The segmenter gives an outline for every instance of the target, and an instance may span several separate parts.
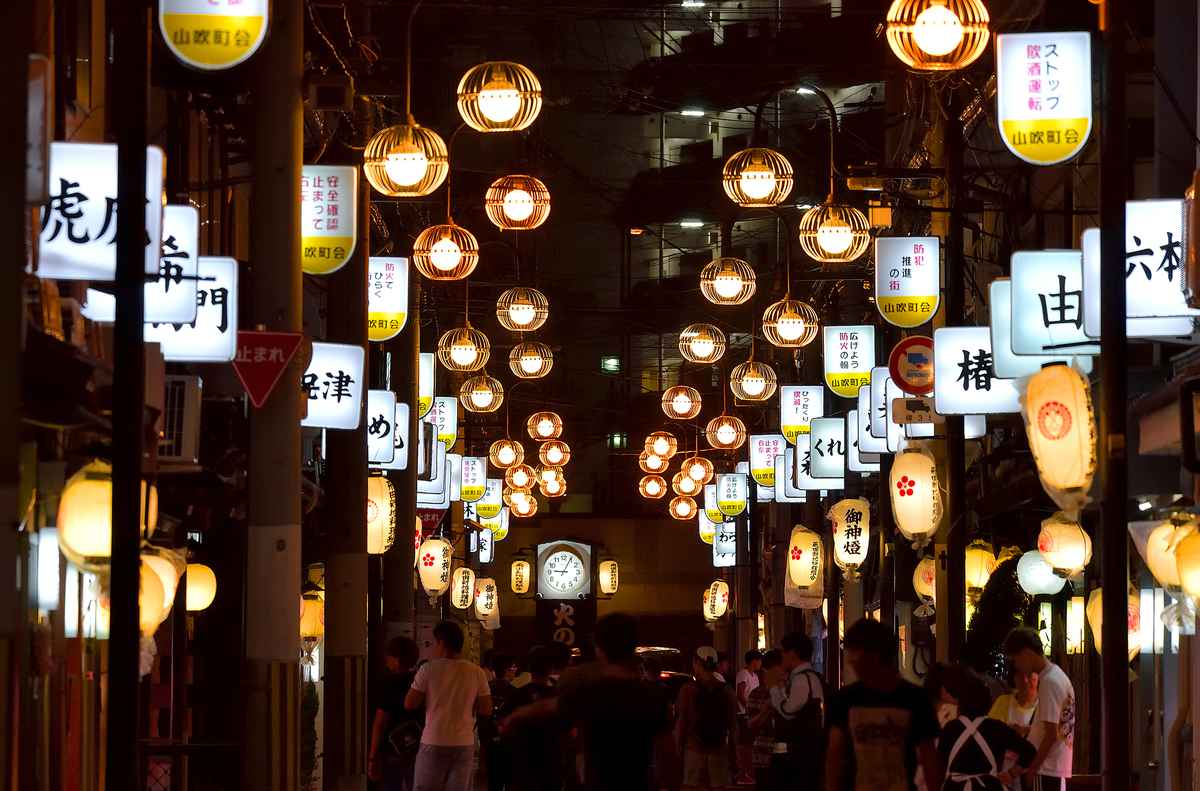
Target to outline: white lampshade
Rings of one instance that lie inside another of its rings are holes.
[[[858,569],[866,560],[871,546],[870,507],[866,499],[843,499],[836,504],[829,510],[829,517],[833,525],[833,543],[835,563],[853,579]]]
[[[617,592],[619,585],[619,570],[617,560],[607,559],[609,560],[602,560],[598,565],[597,574],[600,593],[604,595],[613,595]]]
[[[1017,575],[1020,586],[1027,593],[1034,596],[1041,595],[1055,595],[1066,585],[1066,579],[1055,573],[1053,567],[1049,564],[1038,550],[1032,550],[1023,554],[1017,563]]]
[[[498,610],[498,592],[496,583],[493,578],[480,578],[476,580],[475,599],[475,612],[478,619],[485,620]]]
[[[890,476],[890,497],[896,524],[901,533],[918,547],[927,544],[938,527],[942,514],[942,501],[935,461],[931,453],[918,450],[909,450],[895,455]]]
[[[1046,366],[1029,378],[1024,399],[1023,412],[1028,440],[1043,487],[1060,508],[1069,513],[1077,512],[1087,501],[1097,463],[1095,422],[1088,383],[1084,376],[1064,363]]]
[[[468,609],[473,603],[476,584],[476,577],[473,570],[464,566],[455,570],[452,576],[452,581],[449,598],[452,606],[457,609]]]
[[[111,554],[112,512],[112,468],[108,463],[94,459],[68,479],[60,495],[57,518],[59,548],[66,558],[81,569],[96,572],[107,571]],[[142,536],[147,537],[153,534],[157,520],[157,489],[142,480],[141,498]]]
[[[1171,519],[1165,520],[1151,531],[1148,537],[1145,554],[1146,565],[1160,585],[1173,590],[1179,589],[1182,585],[1180,571],[1176,555],[1176,549],[1183,540],[1196,532],[1196,521],[1181,514]]]
[[[936,601],[936,562],[933,557],[925,556],[917,563],[913,573],[912,582],[914,591],[921,599],[932,603]]]
[[[384,476],[369,476],[367,480],[367,553],[376,555],[385,553],[392,545],[395,539],[396,511],[396,498],[393,484]]]
[[[1103,606],[1101,588],[1096,588],[1089,595],[1085,611],[1087,622],[1091,630],[1095,647],[1098,654],[1102,654]],[[1132,661],[1136,657],[1140,649],[1141,616],[1140,609],[1140,597],[1131,592],[1128,596],[1127,616],[1128,638],[1128,659]]]
[[[450,583],[453,548],[451,544],[443,539],[434,537],[424,541],[417,550],[417,564],[422,587],[430,598],[435,598],[446,592]]]
[[[707,599],[705,603],[705,615],[708,620],[718,620],[727,613],[729,602],[729,584],[723,580],[714,580],[707,589]]]
[[[969,592],[979,593],[985,588],[997,564],[996,558],[990,545],[985,542],[976,540],[967,547],[965,553],[965,583]]]
[[[1068,518],[1063,513],[1058,512],[1042,522],[1038,540],[1038,549],[1044,558],[1059,574],[1069,577],[1079,574],[1091,560],[1092,552],[1091,539],[1077,522]]]
[[[824,554],[822,538],[819,534],[798,524],[792,529],[789,541],[787,564],[788,574],[792,583],[802,590],[821,584],[824,570]]]

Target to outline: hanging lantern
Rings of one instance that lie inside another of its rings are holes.
[[[480,578],[476,580],[475,599],[475,612],[478,619],[487,619],[496,612],[498,605],[498,592],[496,583],[493,578]]]
[[[1177,591],[1183,586],[1176,551],[1181,542],[1197,531],[1197,520],[1188,513],[1178,513],[1165,520],[1151,531],[1147,539],[1145,554],[1146,565],[1159,584],[1170,591]]]
[[[708,588],[705,604],[705,614],[708,619],[714,621],[720,619],[728,612],[729,598],[729,584],[723,580],[714,580]]]
[[[732,155],[724,164],[722,179],[724,189],[728,197],[739,206],[748,208],[777,206],[790,194],[793,186],[793,170],[790,162],[781,154],[769,148],[756,147],[742,150]]]
[[[869,503],[863,499],[842,499],[829,510],[829,517],[833,525],[833,538],[834,558],[836,565],[844,571],[849,579],[857,579],[859,567],[867,560],[870,549],[871,539]]]
[[[832,202],[832,198],[825,203],[807,210],[801,219],[799,227],[799,242],[805,253],[815,261],[829,263],[848,263],[859,259],[866,251],[870,242],[870,227],[866,216],[857,208]]]
[[[560,438],[563,430],[563,421],[559,415],[550,411],[542,411],[532,414],[528,419],[526,425],[529,436],[534,439],[542,442]]]
[[[706,587],[702,595],[702,612],[706,623],[710,624],[716,619],[710,616],[710,610],[708,605],[710,596],[710,590]]]
[[[509,289],[502,293],[497,302],[496,315],[500,324],[507,329],[520,332],[534,331],[543,326],[549,316],[549,304],[544,294],[537,289],[517,286]]]
[[[680,334],[679,347],[681,355],[690,362],[701,363],[715,363],[721,359],[726,349],[726,337],[720,329],[710,324],[698,323],[687,326]]]
[[[1084,376],[1065,364],[1055,364],[1044,367],[1029,379],[1023,405],[1023,412],[1028,440],[1043,487],[1064,512],[1075,513],[1087,503],[1097,462],[1095,424],[1088,384]]]
[[[1018,558],[1023,554],[1020,548],[1015,545],[1008,545],[1001,548],[996,557],[996,567],[1011,559]]]
[[[932,607],[936,602],[936,560],[932,557],[926,556],[919,561],[914,570],[912,580],[914,592],[922,602],[927,612],[918,612],[919,617],[929,617],[932,613]]]
[[[672,489],[677,495],[684,496],[693,497],[700,492],[701,484],[696,481],[682,471],[675,473],[672,479]]]
[[[1055,595],[1066,585],[1067,579],[1055,573],[1053,568],[1036,549],[1023,554],[1017,563],[1017,576],[1020,587],[1031,596],[1046,595]]]
[[[539,483],[539,490],[543,496],[550,498],[559,498],[565,496],[567,489],[567,485],[565,479],[560,477],[549,481],[543,481]]]
[[[619,570],[617,561],[612,559],[607,559],[599,562],[597,570],[597,574],[599,589],[602,595],[612,596],[617,592],[619,585]]]
[[[512,561],[510,572],[510,580],[512,592],[519,595],[523,595],[528,593],[530,587],[531,565],[528,560],[519,559]]]
[[[388,127],[375,134],[364,149],[364,174],[375,190],[388,197],[419,197],[431,194],[445,181],[449,171],[448,150],[442,138],[433,130],[417,125],[410,116],[407,123]]]
[[[186,571],[185,607],[188,612],[196,612],[206,610],[215,599],[217,588],[217,580],[214,572],[208,565],[197,563],[188,563]]]
[[[318,594],[304,594],[301,600],[300,629],[300,636],[304,641],[314,643],[319,641],[323,638],[325,622],[324,615],[324,601]]]
[[[965,585],[969,596],[976,600],[982,592],[996,567],[997,561],[990,544],[977,539],[966,548],[965,555]]]
[[[524,175],[509,175],[495,180],[485,194],[485,211],[490,221],[501,230],[531,230],[543,224],[550,214],[550,194],[544,183],[535,177]]]
[[[539,485],[555,480],[560,481],[565,481],[565,479],[562,468],[554,465],[540,465],[535,472],[535,477]]]
[[[743,445],[747,434],[745,425],[738,417],[723,414],[711,420],[707,425],[705,432],[706,438],[711,447],[716,449],[727,450],[737,449]]]
[[[511,508],[511,512],[514,517],[521,518],[532,518],[537,512],[539,504],[537,499],[531,493],[527,493],[527,496],[516,499]]]
[[[396,496],[393,484],[384,476],[369,476],[367,480],[367,553],[375,555],[384,554],[393,545],[396,529]]]
[[[149,637],[168,616],[175,600],[179,579],[185,570],[187,565],[184,556],[170,549],[148,545],[144,547],[140,555],[143,570],[148,569],[153,573],[159,583],[152,596],[147,594],[145,604],[139,597],[140,616],[144,625],[153,621],[153,625],[148,632],[143,627],[143,633]]]
[[[517,464],[511,466],[506,469],[504,478],[506,485],[513,489],[523,489],[528,490],[536,483],[535,472],[529,465],[523,464]]]
[[[1140,651],[1140,638],[1141,624],[1140,601],[1139,596],[1130,591],[1127,598],[1128,659],[1132,661]],[[1095,588],[1089,595],[1086,607],[1086,618],[1092,634],[1095,647],[1098,655],[1102,655],[1103,602],[1101,588]]]
[[[467,379],[460,388],[459,400],[467,411],[477,413],[489,413],[498,410],[504,399],[504,390],[501,382],[485,373]]]
[[[413,244],[413,264],[422,275],[428,279],[438,281],[451,281],[464,279],[473,272],[479,262],[479,245],[475,236],[467,229],[456,224],[448,218],[447,223],[430,226],[419,234]]]
[[[560,467],[569,463],[571,456],[571,450],[568,444],[560,440],[552,440],[539,445],[539,459],[544,465]]]
[[[697,483],[702,486],[712,480],[714,474],[714,470],[712,462],[701,456],[695,455],[685,460],[682,466],[683,471]]]
[[[729,387],[737,398],[745,401],[758,402],[766,401],[774,395],[777,385],[777,379],[774,370],[768,365],[750,358],[745,362],[736,366],[729,375]]]
[[[509,359],[510,368],[515,375],[522,379],[537,379],[545,376],[551,371],[554,361],[553,353],[549,346],[543,343],[526,341],[516,344],[510,352]]]
[[[669,508],[669,513],[675,520],[685,521],[695,517],[697,513],[697,505],[695,501],[692,497],[684,496],[677,496],[670,501]]]
[[[639,456],[639,467],[643,472],[657,474],[665,472],[669,465],[668,460],[658,455],[643,451]]]
[[[474,372],[484,367],[490,357],[490,343],[485,335],[471,326],[468,322],[465,326],[452,329],[442,335],[437,346],[437,352],[440,362],[447,370],[455,372]]]
[[[811,588],[822,583],[824,571],[823,543],[820,535],[798,524],[791,532],[788,549],[787,566],[789,578],[794,585],[802,590]]]
[[[1070,519],[1060,511],[1042,522],[1037,544],[1038,549],[1047,563],[1059,574],[1067,578],[1075,576],[1082,572],[1092,558],[1092,542],[1088,535],[1077,522]]]
[[[770,305],[763,314],[762,323],[763,336],[774,346],[784,348],[801,348],[811,343],[817,336],[820,325],[816,311],[807,303],[786,297]]]
[[[506,438],[493,442],[489,449],[489,459],[493,466],[499,469],[506,469],[516,464],[522,463],[524,456],[523,446],[519,442]]]
[[[472,604],[474,599],[475,583],[475,574],[473,570],[467,567],[460,567],[453,572],[449,598],[452,606],[456,609],[468,609]]]
[[[663,412],[669,418],[675,420],[688,420],[697,416],[702,408],[702,400],[699,391],[689,386],[677,385],[666,389],[663,393],[661,401]]]
[[[647,436],[645,443],[645,448],[647,452],[668,459],[672,458],[677,452],[678,448],[678,441],[671,433],[663,431],[656,431]]]
[[[643,497],[649,499],[661,499],[668,491],[665,480],[659,475],[655,474],[643,476],[639,483],[639,494]]]
[[[1181,540],[1175,548],[1175,556],[1181,587],[1186,594],[1194,599],[1200,599],[1200,532],[1194,532]]]
[[[457,89],[457,108],[464,122],[474,130],[487,133],[519,131],[528,128],[539,115],[542,104],[542,89],[539,81],[530,69],[518,63],[503,61],[481,63],[467,71],[461,79]]]
[[[449,589],[453,548],[449,541],[435,537],[425,540],[417,550],[419,575],[422,587],[431,600],[443,594]]]
[[[506,485],[502,491],[502,497],[504,504],[511,509],[515,508],[517,504],[527,502],[531,497],[531,490],[528,488],[515,488]]]
[[[935,461],[931,453],[923,450],[909,450],[897,454],[894,459],[890,476],[891,503],[897,528],[918,549],[928,543],[936,530],[942,515],[942,502]]]
[[[108,568],[111,555],[112,511],[112,469],[110,464],[94,459],[67,479],[60,496],[57,517],[59,549],[68,560],[81,569],[94,572],[104,571]],[[142,537],[148,537],[153,534],[157,524],[157,489],[143,480],[141,484],[141,505]]]
[[[886,15],[886,33],[888,42],[895,55],[909,67],[921,71],[951,71],[965,68],[979,58],[986,49],[989,38],[989,17],[987,9],[981,0],[894,0]]]
[[[159,576],[145,561],[144,556],[140,565],[138,599],[139,621],[139,631],[145,637],[152,637],[161,621],[159,617],[163,615],[164,589]]]
[[[743,304],[753,296],[756,290],[756,278],[754,270],[746,261],[732,257],[721,257],[712,261],[700,271],[700,286],[703,296],[712,304],[729,306]]]

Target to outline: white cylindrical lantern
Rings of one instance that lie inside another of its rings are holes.
[[[968,594],[976,597],[982,592],[996,567],[997,561],[992,549],[991,545],[981,540],[975,540],[965,550],[965,582]]]
[[[187,565],[186,578],[186,590],[185,594],[186,610],[190,612],[202,611],[208,608],[214,600],[217,590],[217,582],[215,574],[208,565],[197,563],[191,563]]]
[[[1182,584],[1176,553],[1177,548],[1182,541],[1197,531],[1196,522],[1187,514],[1177,514],[1153,529],[1148,536],[1145,554],[1146,565],[1160,585],[1171,590],[1178,590]]]
[[[925,556],[918,562],[913,572],[912,583],[914,591],[925,605],[933,605],[936,601],[936,560],[930,556]]]
[[[426,540],[419,547],[417,553],[418,570],[422,587],[430,598],[435,598],[443,594],[449,587],[453,552],[453,545],[443,539],[434,537]]]
[[[395,492],[393,484],[384,476],[370,476],[367,480],[367,553],[372,554],[384,554],[394,543],[396,521]]]
[[[905,451],[895,456],[890,475],[890,497],[896,524],[900,532],[918,548],[928,543],[937,528],[942,516],[942,501],[935,460],[930,452],[915,449]]]
[[[1102,654],[1103,605],[1101,588],[1096,588],[1089,595],[1085,611],[1088,624],[1091,630],[1097,654]],[[1139,596],[1131,592],[1128,596],[1127,614],[1128,644],[1128,659],[1133,660],[1140,651],[1140,638],[1141,624],[1140,601]]]
[[[708,588],[705,604],[705,614],[707,619],[713,621],[720,619],[727,613],[729,602],[729,584],[723,580],[714,580]]]
[[[619,570],[617,561],[612,559],[599,561],[597,572],[599,589],[601,594],[606,595],[613,595],[617,592],[619,585]]]
[[[794,585],[801,589],[807,589],[822,582],[824,566],[823,542],[819,534],[798,524],[792,530],[789,542],[787,565],[789,578]]]
[[[495,580],[491,578],[481,578],[476,580],[475,599],[475,612],[478,619],[487,620],[497,609],[498,590]]]
[[[455,570],[452,576],[452,582],[450,590],[450,601],[452,606],[457,609],[467,609],[473,604],[476,579],[473,569],[463,566]]]
[[[1062,512],[1058,512],[1042,522],[1038,540],[1038,549],[1044,558],[1057,573],[1066,577],[1071,577],[1080,573],[1091,560],[1092,552],[1091,539],[1078,523],[1068,518]]]
[[[1055,573],[1053,568],[1045,559],[1040,551],[1033,550],[1023,554],[1018,561],[1017,574],[1019,584],[1024,591],[1032,596],[1057,594],[1066,584],[1066,579]]]
[[[528,593],[530,587],[531,565],[529,561],[521,559],[513,561],[511,565],[511,588],[514,594],[523,595]]]
[[[1097,462],[1095,422],[1088,383],[1084,376],[1065,364],[1054,364],[1041,369],[1029,379],[1024,398],[1023,412],[1028,440],[1043,487],[1063,511],[1074,514],[1087,503]]]
[[[856,577],[858,568],[865,562],[869,553],[871,540],[869,503],[863,499],[844,499],[833,506],[828,513],[833,526],[833,542],[835,563],[852,579]]]

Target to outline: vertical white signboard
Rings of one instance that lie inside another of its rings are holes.
[[[402,331],[406,323],[409,298],[408,290],[409,272],[408,259],[400,257],[370,257],[368,264],[367,298],[368,302],[368,339],[373,342],[381,342],[393,338]]]
[[[797,435],[808,432],[811,419],[824,415],[824,386],[784,386],[780,388],[780,430],[788,442],[794,443]]]
[[[870,381],[871,371],[875,364],[875,327],[871,325],[853,325],[849,326],[825,326],[823,332],[824,372],[826,385],[837,395],[846,398],[856,398],[860,386]]]
[[[308,402],[308,415],[301,421],[303,426],[337,429],[354,429],[359,425],[362,402],[365,362],[365,349],[361,346],[313,342],[312,357],[300,384]]]
[[[396,409],[396,397],[393,392],[385,390],[368,390],[367,405],[367,446],[368,462],[378,464],[393,463],[396,451],[394,441]]]
[[[1092,85],[1090,36],[1089,32],[1040,32],[997,35],[995,42],[998,115],[1001,135],[1005,145],[1015,156],[1033,165],[1055,165],[1069,160],[1082,150],[1090,134],[1092,123]]]
[[[357,237],[358,168],[351,166],[333,166],[303,165],[300,187],[302,243],[301,248],[301,267],[306,274],[325,275],[337,271],[348,261],[354,250]]]
[[[875,301],[878,312],[889,324],[904,328],[915,328],[928,322],[936,313],[940,300],[940,241],[938,237],[878,237],[876,241],[875,284]]]
[[[238,262],[231,258],[200,257],[197,265],[198,279],[196,289],[196,316],[194,322],[181,324],[163,323],[145,325],[144,337],[145,341],[159,343],[166,361],[189,362],[228,362],[233,360],[237,350],[238,316]]]

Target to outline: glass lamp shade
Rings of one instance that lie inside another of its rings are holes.
[[[526,341],[515,345],[510,352],[509,359],[510,368],[514,375],[522,379],[535,379],[544,377],[552,370],[554,362],[554,356],[549,346],[543,343]]]
[[[376,555],[385,553],[394,543],[396,531],[396,498],[394,486],[387,477],[376,475],[367,478],[367,553]]]
[[[997,564],[991,545],[977,539],[966,548],[965,565],[965,583],[968,591],[977,595],[983,590],[991,576]]]
[[[506,438],[492,443],[489,449],[489,459],[492,465],[499,469],[506,469],[523,462],[524,456],[523,446],[519,442]]]
[[[485,373],[466,379],[460,389],[459,399],[466,410],[476,413],[488,413],[496,411],[504,401],[504,390],[500,381]]]
[[[531,70],[518,63],[503,61],[481,63],[467,71],[461,79],[457,89],[457,108],[464,122],[474,130],[487,133],[519,131],[528,128],[539,115],[542,105],[542,89],[539,81]]]
[[[694,418],[700,413],[702,406],[702,400],[699,391],[689,386],[677,385],[664,390],[662,397],[662,408],[665,415],[669,418],[675,420],[688,420]]]
[[[427,280],[452,281],[467,278],[475,269],[479,260],[479,245],[475,236],[468,229],[449,221],[443,224],[434,225],[424,229],[414,241],[412,260],[415,267]]]
[[[543,465],[560,467],[569,463],[571,456],[571,450],[568,444],[560,440],[551,440],[540,445],[538,451],[539,459]]]
[[[417,568],[422,587],[430,598],[435,598],[446,592],[450,585],[453,548],[449,542],[441,538],[433,537],[424,541],[417,549]]]
[[[695,497],[701,490],[702,485],[684,472],[680,471],[675,474],[672,479],[672,490],[678,495],[682,496]]]
[[[762,323],[763,334],[772,345],[783,348],[799,348],[809,345],[817,336],[820,325],[817,313],[810,305],[804,302],[786,297],[769,306],[763,314]]]
[[[936,601],[936,562],[933,557],[924,557],[917,564],[914,570],[912,581],[914,592],[923,599],[932,602]]]
[[[1056,572],[1066,577],[1072,577],[1082,572],[1092,558],[1092,543],[1090,537],[1077,522],[1058,512],[1042,522],[1037,544],[1039,550],[1044,558]]]
[[[549,304],[544,294],[536,289],[524,287],[513,287],[502,293],[497,302],[496,315],[500,324],[508,330],[523,332],[538,330],[546,321],[549,314]]]
[[[846,263],[858,260],[866,251],[870,242],[869,224],[865,215],[857,208],[829,203],[808,209],[801,218],[798,235],[801,247],[806,254],[815,261],[830,263]]]
[[[468,325],[452,329],[442,335],[437,346],[437,353],[440,361],[447,370],[457,372],[473,372],[482,369],[486,364],[490,356],[490,343],[484,333]]]
[[[559,438],[563,430],[563,422],[559,415],[550,411],[542,411],[533,414],[528,418],[526,426],[530,437],[541,442]]]
[[[493,182],[485,194],[485,211],[490,221],[500,230],[531,230],[543,224],[549,216],[551,207],[550,193],[543,182],[535,177],[526,175],[512,175],[502,177]]]
[[[671,517],[680,521],[685,521],[696,517],[698,511],[698,507],[695,500],[689,496],[677,496],[671,500],[668,511]]]
[[[756,276],[754,270],[746,261],[732,257],[720,257],[705,265],[700,274],[700,286],[703,296],[712,304],[729,306],[743,304],[753,296],[756,290]]]
[[[988,11],[982,0],[893,0],[886,17],[886,34],[889,45],[896,56],[910,68],[922,71],[955,71],[970,65],[985,52],[990,35]]]
[[[506,485],[513,489],[529,489],[536,483],[535,472],[533,468],[525,464],[516,464],[506,469],[504,478]]]
[[[710,446],[716,449],[727,450],[737,449],[744,444],[747,434],[745,424],[738,418],[734,416],[723,414],[711,420],[706,426],[705,435]]]
[[[468,609],[473,604],[476,578],[473,570],[464,566],[457,569],[453,572],[449,598],[452,606],[456,609]]]
[[[771,207],[779,205],[791,192],[793,185],[793,170],[790,162],[781,154],[769,148],[747,148],[734,154],[725,162],[722,179],[724,189],[730,200],[742,207]]]
[[[597,575],[599,590],[602,595],[613,595],[617,592],[619,585],[619,568],[617,560],[607,559],[599,562],[597,569]]]
[[[713,479],[714,471],[712,462],[701,456],[695,455],[685,460],[682,465],[682,470],[690,477],[700,485],[706,484]]]
[[[513,560],[511,565],[510,584],[513,593],[520,595],[527,594],[530,588],[531,566],[529,561],[523,559]]]
[[[659,474],[665,472],[669,465],[669,461],[665,458],[656,454],[643,450],[639,457],[639,466],[642,471],[648,473]]]
[[[671,433],[663,431],[656,431],[647,436],[644,446],[647,453],[659,456],[665,459],[670,459],[677,453],[678,447],[678,441]]]
[[[711,324],[697,323],[687,327],[680,333],[679,346],[681,355],[690,362],[699,363],[715,363],[722,358],[726,348],[726,337],[720,329]]]
[[[57,516],[59,549],[66,558],[80,568],[91,572],[101,572],[108,568],[111,556],[112,508],[112,467],[106,462],[93,460],[72,475],[67,481],[60,496]],[[152,536],[157,523],[157,488],[142,481],[141,489],[142,536]]]
[[[638,486],[639,494],[643,497],[649,499],[660,499],[665,496],[668,491],[668,487],[662,476],[655,474],[650,474],[641,478]]]
[[[738,399],[746,401],[760,402],[768,400],[774,395],[777,385],[777,379],[774,370],[767,364],[751,359],[735,367],[731,372],[729,378],[730,389]]]
[[[1033,550],[1023,554],[1018,561],[1017,568],[1018,583],[1025,592],[1032,596],[1057,594],[1066,584],[1067,580],[1055,573],[1053,567],[1047,562],[1039,551]]]
[[[419,197],[431,194],[445,181],[449,171],[448,151],[445,143],[439,135],[432,130],[418,125],[409,118],[411,122],[385,128],[373,136],[364,150],[364,173],[368,181],[377,192],[390,197]]]
[[[208,608],[215,599],[217,588],[217,580],[214,572],[208,565],[197,563],[188,563],[185,579],[186,583],[185,601],[187,612],[194,612],[202,611]]]

